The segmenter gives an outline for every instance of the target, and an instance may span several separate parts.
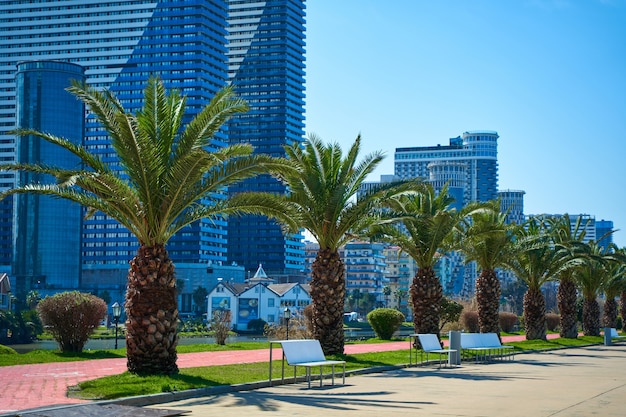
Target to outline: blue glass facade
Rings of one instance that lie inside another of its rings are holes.
[[[246,99],[250,106],[250,111],[233,119],[229,124],[229,143],[252,143],[256,152],[279,156],[285,156],[283,146],[301,142],[304,136],[304,40],[305,6],[302,0],[271,0],[263,2],[254,1],[229,0],[229,48],[228,57],[230,82],[234,84],[239,95]],[[284,236],[276,223],[260,216],[246,216],[228,219],[228,260],[244,266],[248,271],[254,271],[261,262],[270,276],[296,274],[304,270],[304,246],[301,235]],[[230,192],[235,193],[247,190],[285,193],[285,187],[269,176],[261,176],[232,188]]]
[[[13,80],[17,61],[51,59],[77,63],[85,68],[86,81],[92,86],[113,89],[127,109],[134,111],[141,107],[144,87],[149,75],[159,75],[169,88],[179,88],[188,98],[188,119],[196,114],[227,81],[226,45],[227,6],[225,1],[180,0],[163,2],[142,0],[116,1],[83,0],[79,1],[13,1],[0,3],[0,88],[7,93],[0,98],[0,118],[5,122],[0,125],[0,157],[14,158],[14,136],[7,134],[14,126],[15,85]],[[84,224],[82,257],[85,266],[118,264],[123,268],[135,254],[138,244],[135,237],[113,220],[99,213]],[[175,262],[226,261],[226,233],[224,220],[199,222],[172,239],[168,248]],[[106,133],[88,118],[85,127],[84,145],[110,163],[115,163]],[[223,146],[227,140],[222,132],[214,146]],[[9,188],[13,184],[8,177],[0,186]]]
[[[81,266],[80,255],[81,209],[79,205],[67,201],[39,195],[22,194],[15,196],[13,262],[13,270],[17,294],[25,294],[33,288],[42,293],[47,289],[74,289],[79,287]],[[82,143],[84,112],[83,104],[65,90],[71,84],[71,80],[84,80],[83,67],[65,62],[38,61],[18,63],[16,79],[16,120],[18,126],[51,133],[68,139],[77,145]],[[37,137],[25,136],[16,139],[16,160],[21,163],[35,163],[57,166],[69,169],[76,167],[80,161],[72,154]],[[55,179],[41,174],[20,173],[17,180],[18,184],[39,183],[52,183]]]
[[[168,88],[179,88],[187,98],[189,120],[230,80],[236,83],[241,94],[251,102],[251,113],[231,126],[235,136],[232,142],[249,141],[261,152],[282,153],[282,145],[303,138],[304,76],[304,1],[273,1],[260,3],[220,0],[174,0],[170,1],[136,0],[109,1],[93,0],[16,0],[0,2],[0,92],[0,161],[14,161],[16,152],[15,137],[9,133],[15,127],[16,95],[15,73],[19,61],[54,60],[78,64],[84,68],[87,84],[113,90],[130,112],[142,107],[143,90],[149,75],[160,75]],[[112,219],[98,213],[83,224],[81,257],[84,271],[89,270],[90,282],[99,282],[92,272],[101,269],[122,271],[122,279],[129,260],[135,255],[138,244],[134,236]],[[217,267],[231,260],[227,255],[227,222],[223,219],[204,220],[182,231],[169,241],[168,249],[176,264],[211,264]],[[261,227],[269,249],[259,252],[261,257],[271,258],[285,270],[301,270],[303,251],[299,236],[282,237],[278,226]],[[5,200],[0,203],[0,267],[12,264],[12,201]],[[116,164],[106,133],[87,116],[83,139],[84,145],[110,163]],[[252,35],[237,27],[247,19],[240,14],[247,8],[255,10],[261,22]],[[0,172],[0,190],[12,187],[16,180],[13,174]],[[284,191],[275,183],[264,179],[247,186]],[[233,45],[234,37],[249,37],[254,46],[242,53],[242,45]],[[227,129],[218,134],[213,146],[220,147],[228,143]],[[234,228],[256,227],[246,220]],[[238,60],[246,62],[235,70],[232,63]],[[253,268],[261,263],[255,255]],[[233,26],[229,36],[228,23]],[[233,52],[228,55],[229,42]],[[232,11],[229,21],[229,5]]]

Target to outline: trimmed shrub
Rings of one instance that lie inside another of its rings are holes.
[[[552,313],[547,313],[546,316],[546,326],[549,331],[555,331],[557,330],[560,323],[560,317],[558,314]]]
[[[61,352],[82,352],[83,348],[90,336],[107,314],[107,305],[103,300],[91,294],[81,293],[77,291],[56,294],[45,298],[38,303],[37,310],[42,321],[59,345]]]
[[[474,333],[478,333],[480,330],[478,316],[478,311],[463,311],[461,316],[461,320],[463,328],[466,332]]]
[[[17,354],[17,350],[16,352],[13,348],[3,345],[0,345],[0,355],[11,354]]]
[[[263,334],[265,328],[267,324],[263,319],[257,318],[259,319],[253,319],[248,322],[247,329],[257,334]]]
[[[379,308],[373,310],[367,314],[367,320],[378,337],[382,340],[390,340],[395,332],[399,329],[400,325],[404,322],[405,318],[401,312],[397,310],[389,308]]]
[[[518,322],[518,317],[516,314],[509,312],[499,312],[499,323],[501,331],[508,333],[515,332],[515,327]]]

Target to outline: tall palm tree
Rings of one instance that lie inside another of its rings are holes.
[[[443,290],[439,277],[436,276],[435,267],[440,255],[450,247],[449,237],[462,215],[450,205],[455,201],[448,193],[445,186],[438,194],[431,184],[423,184],[418,193],[402,196],[386,201],[384,216],[387,220],[372,227],[371,232],[374,238],[389,242],[398,246],[416,261],[418,269],[410,287],[410,296],[412,300],[414,329],[416,333],[433,333],[439,335],[440,307],[443,295]]]
[[[603,319],[603,327],[617,328],[618,305],[616,298],[622,291],[626,289],[626,264],[622,261],[612,261],[607,265],[606,270],[607,274],[603,289],[605,296]],[[624,257],[624,253],[622,252],[620,257]]]
[[[455,240],[457,248],[464,254],[466,262],[475,261],[481,270],[480,274],[475,283],[475,291],[478,308],[478,316],[480,331],[484,333],[500,333],[499,316],[499,306],[501,291],[500,281],[497,276],[496,268],[505,266],[505,261],[511,254],[511,250],[513,231],[512,227],[506,223],[506,214],[500,212],[499,202],[493,201],[486,204],[484,210],[474,210],[472,215],[462,219],[455,233]]]
[[[569,251],[561,247],[556,247],[551,241],[547,224],[543,219],[532,216],[529,220],[515,229],[513,249],[513,256],[507,257],[505,264],[518,278],[526,283],[528,288],[524,296],[524,318],[527,340],[546,339],[546,324],[545,317],[546,311],[545,298],[540,289],[544,284],[555,279],[561,271],[570,267]]]
[[[611,255],[607,254],[604,248],[599,246],[596,242],[592,241],[587,244],[587,249],[583,264],[576,268],[574,276],[582,292],[583,298],[583,333],[587,336],[600,336],[600,307],[597,298],[606,281],[607,275],[607,263],[611,259]]]
[[[380,152],[371,153],[358,162],[361,140],[360,134],[345,155],[338,144],[324,144],[318,136],[311,134],[303,146],[296,144],[285,148],[288,158],[296,170],[288,173],[282,178],[287,185],[289,192],[286,198],[299,225],[310,232],[319,244],[319,250],[312,266],[311,280],[312,320],[314,337],[319,340],[325,354],[342,354],[344,350],[343,318],[345,294],[345,265],[339,254],[339,248],[368,228],[376,219],[373,214],[380,201],[390,198],[413,188],[413,182],[391,183],[376,188],[355,198],[367,176],[372,173],[385,156]]]
[[[176,232],[202,218],[241,213],[258,213],[281,216],[281,210],[272,199],[264,199],[263,195],[239,195],[226,200],[220,196],[228,185],[276,167],[286,166],[286,162],[259,155],[252,155],[252,146],[240,145],[208,150],[212,137],[230,116],[248,110],[245,102],[235,97],[231,87],[224,88],[184,127],[185,99],[178,91],[167,92],[160,80],[151,77],[146,86],[143,107],[136,115],[127,113],[116,97],[108,90],[100,91],[85,84],[74,83],[68,90],[86,104],[93,116],[107,131],[118,160],[118,167],[113,167],[83,147],[47,133],[21,129],[15,132],[20,135],[33,135],[65,149],[80,158],[84,167],[71,170],[54,167],[16,163],[0,166],[1,170],[21,170],[50,175],[58,181],[54,184],[29,184],[4,192],[1,197],[21,193],[44,194],[73,201],[89,208],[88,215],[99,211],[115,219],[136,236],[139,242],[137,254],[130,262],[125,306],[127,315],[127,364],[130,372],[141,374],[170,374],[178,371],[176,349],[178,338],[176,330],[178,319],[174,265],[164,245]]]
[[[557,303],[560,315],[560,336],[564,338],[577,338],[578,334],[577,311],[576,307],[578,294],[576,281],[573,276],[575,268],[567,268],[558,273],[559,285],[557,292]],[[572,260],[579,258],[584,250],[585,246],[583,243],[586,233],[587,223],[582,224],[583,216],[578,217],[572,229],[572,223],[569,214],[564,214],[562,217],[547,219],[551,233],[553,243],[569,249]]]

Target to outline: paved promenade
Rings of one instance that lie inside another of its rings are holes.
[[[284,385],[201,397],[149,406],[153,408],[189,411],[191,417],[236,417],[247,416],[290,417],[294,416],[355,417],[393,416],[526,417],[624,417],[626,413],[626,344],[619,345],[564,349],[547,352],[516,355],[515,361],[500,361],[487,364],[464,363],[456,368],[415,367],[386,372],[347,377],[345,386],[340,385],[308,388],[306,383]]]

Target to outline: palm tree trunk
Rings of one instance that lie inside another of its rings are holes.
[[[620,315],[622,319],[622,331],[626,331],[626,290],[620,293]]]
[[[604,307],[603,323],[604,327],[616,328],[618,311],[618,306],[615,298],[607,298],[605,302]]]
[[[545,308],[545,299],[543,294],[539,288],[529,288],[524,295],[524,323],[526,331],[526,339],[529,340],[538,340],[536,339],[546,340],[546,321],[545,317],[546,313]]]
[[[127,315],[127,333],[126,337],[128,369],[131,373],[142,374],[173,374],[178,372],[176,347],[178,342],[177,328],[178,316],[176,292],[176,281],[173,264],[164,246],[147,247],[142,245],[138,250],[137,254],[130,263],[125,307]]]
[[[557,293],[558,305],[560,316],[560,337],[567,338],[577,338],[578,334],[577,311],[576,305],[577,297],[577,291],[575,282],[570,277],[562,277]]]
[[[312,319],[314,337],[319,340],[323,351],[327,355],[344,353],[344,341],[343,320],[345,293],[345,266],[338,252],[327,249],[320,248],[312,265],[311,296],[313,308]]]
[[[410,291],[413,308],[413,313],[414,329],[416,333],[430,333],[439,335],[440,308],[443,295],[443,290],[440,281],[432,267],[419,268],[413,280]]]
[[[475,288],[476,298],[478,306],[478,317],[480,333],[495,333],[499,335],[500,331],[499,316],[499,304],[501,291],[500,282],[494,270],[483,270],[476,281]]]
[[[598,301],[594,298],[585,298],[583,305],[583,332],[585,336],[600,336],[600,311]]]

